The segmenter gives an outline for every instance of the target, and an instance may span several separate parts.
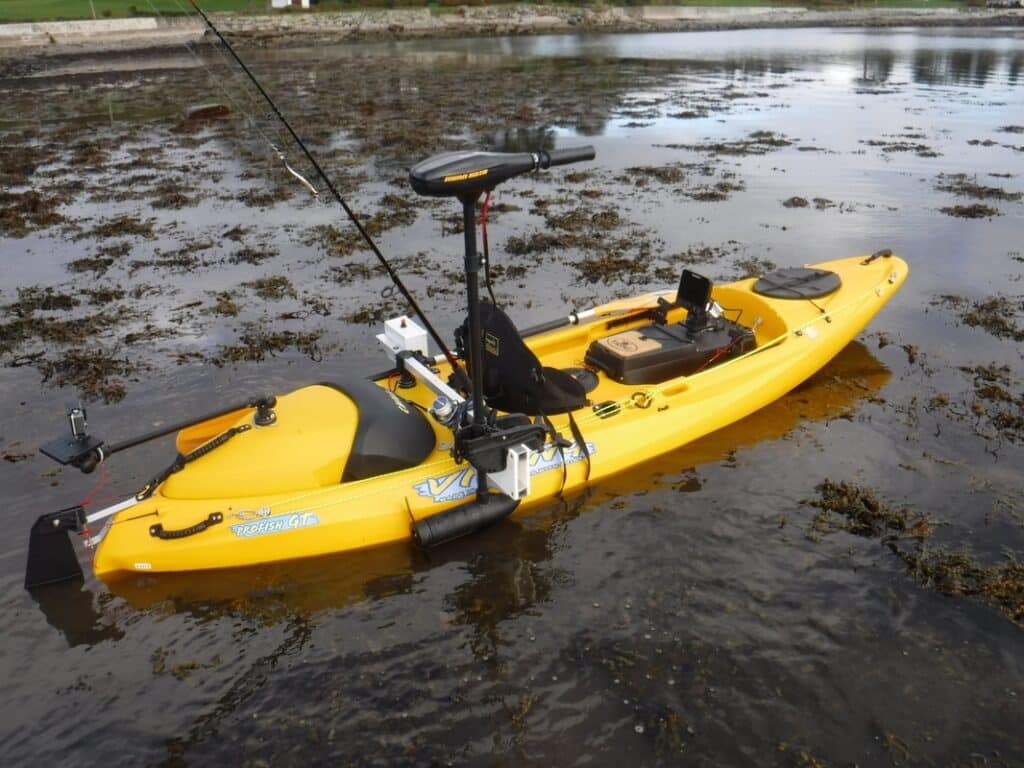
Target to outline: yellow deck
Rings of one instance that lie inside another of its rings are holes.
[[[296,426],[275,435],[274,428],[248,430],[189,466],[158,489],[151,498],[114,516],[94,556],[94,570],[103,579],[127,572],[177,572],[237,567],[362,549],[410,539],[410,522],[439,513],[469,499],[475,491],[475,471],[467,464],[456,465],[448,454],[452,437],[446,428],[434,424],[437,440],[434,452],[417,467],[360,481],[336,484],[345,453],[331,418],[325,415],[322,388],[310,387],[279,397],[279,420]],[[590,482],[599,481],[741,419],[787,393],[826,364],[858,334],[901,286],[909,271],[905,262],[897,257],[879,258],[865,265],[861,256],[813,265],[840,273],[843,286],[831,295],[811,301],[770,299],[752,293],[754,278],[716,287],[712,295],[722,306],[744,310],[740,321],[750,326],[758,317],[756,350],[692,375],[653,385],[622,386],[600,373],[598,387],[587,396],[594,403],[613,401],[620,406],[614,415],[597,414],[589,406],[574,413],[590,451]],[[560,451],[552,447],[534,456],[531,495],[519,506],[518,514],[586,484],[586,463],[577,446],[565,449],[565,472]],[[526,340],[545,365],[559,368],[580,367],[590,341],[631,328],[620,322],[611,331],[605,318],[572,326]],[[249,410],[183,432],[178,446],[187,451],[232,426],[253,420]],[[165,541],[150,535],[150,526],[159,523],[168,531],[192,526],[217,511],[225,521],[193,536]],[[192,470],[218,478],[207,497],[184,477]],[[421,385],[400,394],[427,407],[434,395]],[[559,431],[569,436],[567,416],[552,418]],[[230,473],[235,495],[223,496],[225,473]],[[188,498],[176,498],[175,485],[189,488]],[[674,310],[671,320],[684,318],[683,310]],[[351,418],[351,414],[335,412],[334,419]],[[304,445],[310,461],[302,463]]]

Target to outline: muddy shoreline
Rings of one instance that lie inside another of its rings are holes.
[[[820,11],[796,7],[681,7],[657,6],[588,8],[540,5],[458,7],[447,13],[436,13],[429,9],[371,9],[339,13],[323,12],[258,15],[214,13],[212,19],[230,40],[243,45],[294,47],[350,40],[401,40],[405,39],[528,35],[588,32],[660,32],[822,27],[1009,27],[1024,26],[1024,11],[1012,9],[919,9],[866,8]],[[198,18],[158,18],[141,30],[138,19],[0,25],[0,58],[22,58],[27,53],[44,56],[177,47],[183,42],[214,41]]]

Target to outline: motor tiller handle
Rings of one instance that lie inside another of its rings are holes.
[[[552,166],[564,165],[579,162],[593,160],[596,155],[594,147],[589,145],[584,146],[564,148],[547,151],[543,151],[539,153],[541,157],[540,168],[545,169]]]

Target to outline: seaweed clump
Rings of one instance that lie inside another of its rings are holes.
[[[118,357],[111,353],[101,349],[88,351],[77,349],[69,349],[59,360],[44,360],[37,364],[45,383],[52,380],[57,386],[75,386],[83,397],[89,400],[101,399],[107,403],[120,401],[126,394],[125,379],[137,371],[137,366],[126,357]]]
[[[909,573],[919,584],[950,596],[975,596],[994,607],[1016,624],[1024,626],[1024,564],[1008,554],[1003,562],[987,565],[976,562],[966,551],[947,551],[927,546],[933,528],[927,517],[909,508],[896,508],[879,498],[873,489],[846,482],[827,479],[815,487],[819,498],[801,500],[801,504],[819,509],[811,521],[808,537],[814,540],[838,531],[845,531],[862,537],[882,537],[883,542],[907,565]],[[909,539],[915,543],[909,546],[903,542]]]
[[[1007,201],[1020,201],[1024,193],[1010,192],[999,187],[992,187],[979,184],[975,178],[968,177],[967,174],[939,174],[936,190],[976,199],[989,199]]]
[[[56,211],[57,207],[65,203],[65,199],[58,195],[43,196],[34,190],[22,193],[0,192],[0,228],[13,237],[23,237],[33,231],[64,222],[65,217]]]
[[[84,237],[107,238],[125,236],[140,236],[150,240],[156,236],[154,229],[155,218],[144,220],[127,215],[120,215],[97,224],[92,230],[84,233]]]
[[[753,132],[745,139],[728,142],[710,142],[702,144],[687,145],[683,144],[673,144],[665,145],[671,148],[678,148],[704,152],[716,155],[745,156],[752,155],[763,155],[784,147],[790,146],[794,143],[784,136],[763,130]]]
[[[941,212],[954,217],[971,219],[982,218],[991,218],[995,216],[1002,215],[1000,211],[994,207],[979,203],[967,205],[959,205],[947,206],[940,208]]]
[[[980,301],[971,302],[960,296],[944,294],[933,301],[933,305],[944,306],[959,310],[961,321],[968,326],[981,328],[999,338],[1005,338],[1024,342],[1024,330],[1017,323],[1015,318],[1020,308],[1006,296],[993,296]]]
[[[836,482],[826,479],[814,489],[820,493],[820,498],[801,500],[802,504],[816,507],[819,511],[812,520],[813,533],[827,534],[840,530],[845,530],[855,535],[868,537],[879,536],[886,533],[905,532],[908,528],[907,511],[895,509],[880,500],[872,489],[845,482]]]
[[[1006,561],[991,565],[980,565],[964,552],[930,552],[926,554],[912,554],[897,550],[897,554],[908,564],[911,573],[920,583],[950,596],[978,596],[998,609],[1008,618],[1018,624],[1024,624],[1024,564],[1008,555]]]
[[[1015,397],[1009,389],[1013,384],[1010,377],[1010,371],[1007,366],[994,364],[988,365],[980,365],[970,368],[960,368],[973,377],[974,399],[970,409],[973,414],[980,419],[986,419],[991,427],[995,429],[999,435],[1014,443],[1024,442],[1024,394]]]
[[[267,300],[279,300],[287,296],[295,297],[296,293],[293,285],[287,277],[283,276],[273,276],[269,277],[258,278],[252,281],[243,282],[242,285],[253,289],[260,298]]]
[[[268,331],[254,324],[249,325],[241,337],[240,344],[221,347],[219,355],[211,360],[218,368],[230,363],[247,362],[260,362],[269,357],[293,348],[316,362],[320,361],[323,355],[319,342],[322,335],[321,331],[300,332],[286,331]]]

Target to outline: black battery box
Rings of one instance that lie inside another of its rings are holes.
[[[653,324],[621,332],[592,342],[585,355],[585,363],[603,371],[615,381],[626,384],[657,384],[679,376],[690,375],[704,368],[743,354],[755,348],[756,342],[753,330],[722,317],[707,320],[700,328],[695,329],[683,323],[667,324]]]

